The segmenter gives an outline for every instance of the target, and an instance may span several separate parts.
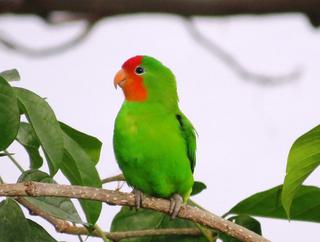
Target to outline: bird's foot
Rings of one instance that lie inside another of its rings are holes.
[[[176,217],[178,214],[180,210],[181,206],[183,202],[183,198],[179,194],[175,193],[170,199],[170,208],[169,212],[170,214],[172,219],[176,218]]]
[[[136,209],[139,209],[141,207],[143,198],[143,194],[140,190],[134,189],[133,189],[132,193],[134,194],[135,198],[135,205]]]

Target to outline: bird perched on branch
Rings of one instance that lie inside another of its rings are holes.
[[[170,198],[170,213],[173,218],[177,215],[183,202],[187,201],[190,195],[194,181],[193,175],[196,159],[196,134],[192,124],[180,110],[178,104],[178,98],[175,77],[171,71],[159,61],[149,56],[136,56],[129,59],[122,65],[122,69],[117,73],[114,79],[114,85],[121,87],[124,93],[125,99],[115,121],[113,142],[115,155],[120,168],[128,184],[133,187],[136,200],[136,207],[140,208],[144,194],[165,198]]]

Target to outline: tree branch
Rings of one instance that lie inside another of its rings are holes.
[[[122,14],[143,13],[168,13],[186,16],[193,16],[198,15],[211,16],[215,15],[217,16],[243,14],[259,14],[282,13],[309,13],[315,15],[320,13],[320,1],[316,0],[296,0],[292,1],[288,0],[270,0],[266,1],[248,0],[225,0],[221,1],[215,0],[155,0],[151,1],[147,0],[95,0],[11,0],[2,0],[0,3],[0,13],[19,13],[38,14],[42,16],[51,12],[56,11],[78,12],[102,16],[110,16]]]
[[[105,202],[112,205],[130,206],[135,207],[135,198],[133,194],[131,194],[103,189],[88,187],[66,185],[50,184],[29,181],[24,183],[10,184],[0,184],[0,196],[16,197],[19,196],[31,196],[35,197],[42,196],[63,197],[94,200]],[[178,217],[190,220],[197,223],[204,225],[216,230],[220,231],[240,240],[250,242],[265,242],[270,241],[247,229],[222,218],[218,216],[198,208],[187,205],[181,206]],[[168,200],[151,197],[145,197],[142,202],[142,207],[162,212],[169,214],[170,203]]]
[[[82,31],[76,36],[66,42],[53,46],[42,48],[37,48],[24,45],[9,37],[6,33],[2,33],[0,37],[0,43],[6,47],[7,48],[18,52],[25,55],[35,57],[40,57],[53,55],[58,54],[74,47],[79,44],[86,39],[89,35],[90,34],[95,22],[86,22],[86,24]]]
[[[274,76],[256,73],[246,69],[238,60],[216,43],[209,39],[201,33],[195,24],[191,17],[186,20],[186,25],[187,29],[194,40],[202,46],[208,50],[208,52],[215,56],[238,75],[241,79],[253,82],[262,85],[276,85],[283,84],[297,80],[301,77],[301,71],[297,69],[292,71],[289,73],[277,76]]]
[[[124,175],[122,174],[118,174],[118,175],[106,178],[101,181],[103,184],[112,182],[117,181],[125,181]]]
[[[43,218],[53,225],[58,233],[63,233],[77,235],[90,235],[100,237],[101,235],[96,231],[89,232],[86,227],[82,226],[77,226],[73,225],[67,221],[54,217],[47,213],[28,201],[27,199],[21,197],[16,199],[17,201],[29,210],[31,215],[37,215]],[[115,232],[104,232],[105,236],[109,239],[117,241],[128,238],[141,237],[150,236],[173,235],[181,235],[198,236],[202,235],[201,231],[195,228],[177,228],[175,229],[139,230],[135,231]]]

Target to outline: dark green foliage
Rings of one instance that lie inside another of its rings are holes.
[[[205,183],[199,181],[195,181],[193,185],[192,190],[191,196],[201,193],[203,190],[207,188],[206,184],[203,184]]]
[[[255,216],[259,216],[272,218],[287,219],[285,211],[281,203],[281,194],[282,186],[278,186],[271,189],[261,192],[255,194],[242,201],[232,208],[229,212],[237,214],[245,214]],[[312,186],[301,186],[298,190],[294,199],[292,203],[291,216],[291,220],[298,220],[305,221],[320,222],[320,188]]]
[[[15,88],[15,92],[18,98],[21,110],[26,116],[28,120],[35,132],[46,155],[51,176],[54,176],[60,167],[60,163],[62,162],[63,154],[63,135],[59,124],[52,109],[44,99],[32,92],[28,90],[21,88]]]
[[[8,198],[9,199],[3,200],[0,204],[0,242],[11,242],[15,241],[24,242],[32,242],[31,237],[31,231],[28,223],[24,216],[23,212],[17,203],[13,200]]]
[[[39,141],[33,129],[30,124],[21,121],[19,130],[16,139],[21,145],[23,145],[27,152],[29,156],[30,162],[30,168],[33,169],[37,169],[41,167],[43,163],[43,160],[39,153],[40,142]]]
[[[31,241],[36,242],[57,242],[47,231],[38,224],[35,222],[29,219],[27,219],[28,224],[29,224],[31,235]]]
[[[26,219],[21,209],[17,203],[13,199],[7,198],[9,199],[3,200],[0,204],[0,241],[3,242],[55,242],[57,241],[50,236],[43,228],[32,220]]]
[[[17,134],[19,127],[20,118],[17,100],[13,89],[4,78],[0,74],[0,151],[6,149],[14,140]]]
[[[127,207],[123,207],[120,211],[114,218],[112,222],[111,229],[112,232],[124,231],[137,230],[154,229],[169,228],[194,228],[197,226],[192,222],[178,218],[176,219],[171,219],[168,215],[150,210],[146,209],[139,209],[137,212],[135,209],[131,209]],[[152,238],[148,237],[144,237],[121,240],[124,242],[188,242],[206,242],[207,240],[204,236],[199,237],[185,236],[172,235],[170,236],[156,236]]]
[[[61,165],[61,170],[63,173],[73,185],[79,185],[95,187],[100,187],[102,186],[100,178],[95,166],[94,162],[90,158],[90,157],[80,145],[74,140],[65,133],[64,134],[64,153],[63,162]],[[97,220],[100,214],[102,207],[101,202],[96,201],[84,200],[80,200],[80,203],[85,213],[87,220],[89,224],[94,224]]]
[[[94,163],[95,165],[99,161],[102,144],[101,141],[94,137],[81,132],[69,126],[64,123],[60,122],[60,126],[65,134],[78,143],[78,144],[87,154]]]

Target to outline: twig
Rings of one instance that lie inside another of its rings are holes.
[[[186,27],[193,39],[215,56],[225,64],[238,75],[241,79],[254,82],[258,84],[265,85],[276,85],[291,82],[300,78],[301,76],[301,70],[296,69],[289,73],[283,75],[275,76],[268,75],[256,73],[252,72],[248,70],[233,56],[216,43],[209,39],[200,32],[191,18],[186,18]]]
[[[90,232],[83,226],[75,226],[68,222],[50,215],[46,212],[40,209],[36,206],[31,203],[26,199],[21,197],[16,200],[29,210],[32,215],[36,215],[40,216],[46,220],[54,226],[57,232],[78,235],[90,235],[97,236],[101,237],[101,231],[99,232],[95,230]],[[129,231],[121,232],[103,232],[106,237],[112,240],[117,241],[122,239],[129,238],[149,236],[174,235],[182,235],[197,236],[201,236],[202,234],[198,229],[194,228],[177,228],[175,229],[168,229],[146,230]]]
[[[64,43],[54,46],[43,48],[42,49],[26,46],[24,44],[20,43],[13,39],[8,37],[4,36],[8,34],[4,34],[0,35],[0,43],[4,45],[7,48],[18,52],[19,53],[29,56],[34,57],[41,57],[55,55],[70,49],[74,47],[79,44],[88,37],[91,32],[94,25],[95,21],[91,22],[86,22],[86,24],[83,30],[76,36]]]
[[[4,150],[4,152],[7,156],[14,164],[23,174],[24,170],[18,162],[12,155],[12,154],[7,151],[7,150]]]
[[[79,240],[79,242],[83,242],[83,240],[81,236],[81,235],[78,234],[77,236]]]
[[[103,184],[112,182],[117,181],[125,181],[124,175],[123,174],[119,174],[111,177],[106,178],[101,181]]]
[[[29,181],[24,183],[10,184],[0,184],[0,196],[11,196],[15,197],[20,196],[35,196],[33,197],[44,196],[61,197],[76,198],[100,201],[113,205],[129,206],[134,207],[135,205],[135,198],[133,194],[126,193],[104,189],[80,186],[49,184]],[[178,213],[178,217],[190,220],[227,234],[242,241],[251,242],[265,242],[269,241],[261,236],[243,227],[233,223],[218,216],[195,207],[183,205]],[[145,197],[142,203],[142,207],[162,212],[169,214],[170,201],[164,199],[151,197]]]

